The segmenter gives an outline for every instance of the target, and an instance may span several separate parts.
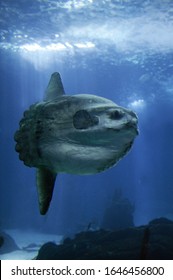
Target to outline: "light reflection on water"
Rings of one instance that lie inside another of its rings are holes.
[[[30,1],[29,7],[26,0],[12,1],[1,1],[1,8],[0,12],[1,16],[1,39],[0,48],[6,49],[29,52],[34,50],[38,53],[44,49],[50,52],[55,50],[64,52],[68,55],[74,55],[77,51],[86,52],[89,47],[98,57],[108,60],[112,60],[116,63],[115,53],[122,53],[130,59],[134,53],[138,56],[146,54],[165,53],[171,52],[173,47],[173,2],[167,0],[150,1],[146,0],[142,1],[114,1],[108,0],[100,1],[96,0],[80,1],[71,0],[67,1]]]

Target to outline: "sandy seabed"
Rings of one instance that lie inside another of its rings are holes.
[[[29,260],[34,259],[37,255],[38,251],[43,244],[47,242],[53,242],[59,245],[62,239],[62,236],[57,235],[53,234],[45,234],[38,232],[30,231],[26,231],[15,229],[13,230],[3,230],[12,237],[20,249],[9,253],[4,254],[0,254],[0,260]]]

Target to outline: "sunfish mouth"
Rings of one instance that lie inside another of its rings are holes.
[[[130,122],[126,123],[124,127],[127,129],[129,128],[130,129],[134,129],[136,131],[136,135],[140,134],[139,133],[137,125],[138,122],[137,121],[135,122]]]
[[[138,121],[137,119],[135,120],[128,121],[124,123],[122,123],[119,125],[107,127],[107,131],[113,131],[118,132],[123,131],[127,130],[125,131],[130,131],[130,130],[136,135],[140,134],[139,133],[138,126]]]

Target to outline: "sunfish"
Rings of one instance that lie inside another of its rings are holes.
[[[138,134],[138,130],[137,126],[138,120],[136,114],[132,111],[119,106],[110,100],[99,96],[88,94],[79,94],[70,96],[65,94],[61,78],[59,73],[55,72],[51,77],[45,93],[45,97],[42,102],[31,105],[29,109],[25,111],[18,130],[14,136],[16,143],[15,149],[19,153],[19,157],[27,166],[36,168],[36,181],[38,192],[40,213],[43,215],[47,212],[51,201],[56,177],[58,173],[65,173],[82,175],[99,173],[115,165],[131,148],[135,138]]]

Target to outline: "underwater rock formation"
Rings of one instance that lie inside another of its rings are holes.
[[[4,232],[0,232],[0,254],[3,254],[12,252],[16,250],[20,250],[20,249],[15,242],[11,236]]]
[[[0,248],[2,246],[4,242],[4,239],[1,235],[0,237]]]
[[[100,230],[93,232],[90,231],[77,234],[74,239],[66,238],[62,245],[57,245],[51,242],[44,244],[40,249],[36,258],[38,260],[63,260],[67,259],[88,260],[99,260],[103,259],[107,260],[120,259],[118,260],[151,259],[159,260],[168,259],[173,260],[173,222],[165,218],[162,218],[151,221],[148,225],[112,231]]]
[[[100,228],[108,230],[123,229],[134,226],[133,217],[134,208],[133,206],[128,199],[124,198],[122,193],[121,189],[117,189],[114,194],[113,197],[112,201],[110,205],[106,210],[104,214],[103,221]]]

